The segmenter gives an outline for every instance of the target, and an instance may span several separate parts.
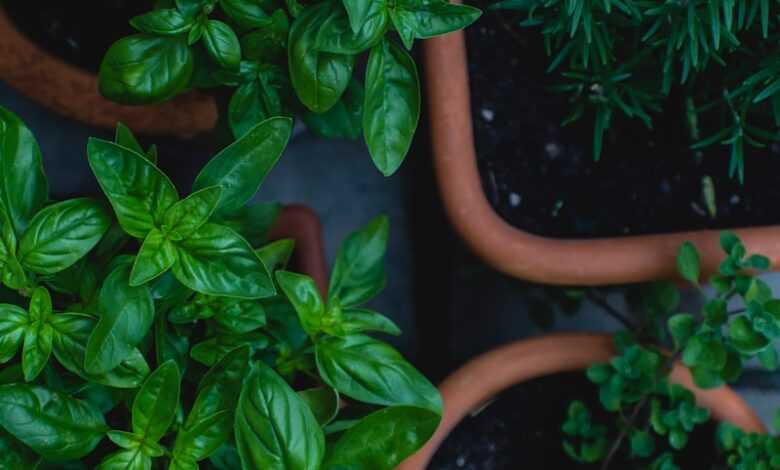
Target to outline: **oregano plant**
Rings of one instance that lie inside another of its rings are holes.
[[[320,294],[311,277],[290,270],[295,240],[266,241],[278,204],[248,204],[281,154],[291,131],[291,119],[275,116],[258,123],[209,161],[199,174],[189,195],[182,195],[156,164],[156,148],[143,149],[127,127],[119,125],[114,141],[91,139],[86,146],[90,165],[106,197],[51,201],[35,137],[18,117],[0,107],[0,463],[2,469],[166,469],[391,470],[425,443],[441,421],[442,403],[436,388],[393,348],[370,334],[401,334],[392,320],[364,306],[382,290],[389,225],[387,217],[378,217],[346,238],[338,254],[327,296]]]
[[[274,116],[300,116],[311,129],[325,137],[356,139],[363,135],[374,163],[382,173],[389,176],[398,169],[409,150],[420,115],[420,84],[416,65],[408,52],[416,39],[425,39],[467,27],[480,16],[480,11],[472,7],[452,4],[445,0],[402,0],[398,1],[350,0],[328,0],[302,4],[297,1],[219,0],[159,0],[154,10],[129,20],[138,33],[119,40],[106,53],[99,71],[99,87],[103,95],[122,104],[143,104],[164,101],[188,90],[225,86],[233,89],[226,116],[235,138],[241,137],[261,121]],[[355,74],[358,59],[368,54],[368,64],[362,81]]]
[[[737,380],[741,376],[744,362],[756,359],[770,371],[779,368],[775,340],[780,337],[780,300],[773,295],[769,286],[755,274],[770,267],[769,259],[760,255],[747,255],[745,247],[735,234],[723,231],[719,240],[725,255],[718,269],[709,279],[712,290],[697,313],[679,312],[680,295],[673,284],[657,284],[646,290],[641,308],[634,317],[623,315],[618,317],[628,328],[615,334],[614,341],[617,354],[610,362],[589,367],[586,377],[598,387],[600,405],[615,417],[612,423],[594,421],[593,412],[580,400],[571,401],[562,429],[564,450],[574,461],[592,464],[599,463],[601,469],[614,468],[615,456],[620,455],[634,461],[636,467],[663,470],[680,469],[675,462],[677,454],[686,451],[690,433],[711,419],[709,410],[698,405],[692,391],[669,379],[676,361],[688,368],[695,386],[704,389],[711,389]],[[741,470],[778,468],[780,464],[780,440],[772,436],[746,433],[728,423],[720,423],[713,441],[717,440],[722,465]],[[677,263],[680,276],[701,290],[700,258],[694,244],[686,241],[679,249]],[[601,303],[612,315],[619,312],[602,298]]]

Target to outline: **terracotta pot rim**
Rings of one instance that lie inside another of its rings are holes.
[[[494,268],[511,276],[541,283],[572,285],[598,285],[639,282],[677,277],[675,259],[678,247],[685,239],[694,242],[702,254],[702,270],[705,275],[715,271],[723,255],[719,246],[719,230],[709,230],[595,239],[559,239],[534,235],[510,225],[497,214],[485,196],[477,166],[471,117],[465,35],[460,31],[424,41],[423,47],[431,139],[435,172],[445,210],[456,231],[463,237],[472,250]],[[750,252],[763,254],[769,257],[774,268],[780,264],[780,243],[773,242],[780,237],[780,226],[739,228],[734,231],[742,238]]]
[[[443,381],[439,387],[445,403],[444,417],[435,434],[423,449],[399,466],[397,470],[423,470],[445,438],[470,411],[475,409],[498,393],[516,384],[536,378],[563,372],[582,370],[595,363],[608,361],[614,354],[611,336],[604,334],[578,333],[562,333],[516,341],[492,350],[472,359]],[[677,363],[671,374],[672,381],[682,384],[693,391],[699,404],[710,409],[715,420],[730,422],[748,431],[762,432],[766,431],[761,421],[743,399],[727,386],[705,391],[694,386],[688,369]]]
[[[28,98],[47,108],[65,116],[97,127],[112,128],[120,121],[136,132],[148,135],[171,135],[186,138],[214,128],[219,117],[215,97],[196,92],[187,93],[165,103],[146,106],[129,106],[117,104],[102,97],[98,91],[96,75],[66,62],[44,50],[17,29],[0,2],[0,79]]]

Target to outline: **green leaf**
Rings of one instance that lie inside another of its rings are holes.
[[[51,325],[47,322],[39,319],[35,319],[31,313],[31,318],[32,322],[26,328],[23,342],[22,359],[22,366],[24,373],[25,380],[29,382],[35,379],[42,371],[48,362],[53,346],[53,340],[54,332]]]
[[[112,45],[106,53],[100,66],[98,84],[100,93],[113,101],[124,104],[147,104],[165,101],[180,93],[188,86],[193,70],[193,55],[184,35],[168,36],[140,34],[123,38]]]
[[[136,29],[144,33],[164,35],[177,35],[187,32],[192,26],[192,21],[180,13],[177,9],[169,8],[162,8],[135,17],[130,20],[130,24]]]
[[[446,1],[434,1],[420,2],[400,1],[394,12],[394,25],[399,31],[409,29],[414,32],[414,36],[420,39],[426,39],[463,29],[475,22],[481,15],[481,10],[467,5],[452,4]]]
[[[189,462],[197,462],[210,456],[228,440],[233,429],[234,411],[238,402],[242,384],[251,356],[251,350],[247,345],[232,351],[214,366],[204,377],[199,385],[195,402],[183,426],[178,432],[173,452],[174,461]]]
[[[313,279],[305,275],[284,271],[276,271],[276,278],[279,286],[293,306],[298,315],[302,326],[309,335],[314,335],[322,329],[322,324],[325,313],[325,308],[317,287]]]
[[[371,221],[365,226],[349,235],[341,245],[333,270],[328,295],[329,302],[346,307],[359,306],[372,298],[384,288],[386,281],[384,269],[384,257],[386,252],[389,229],[389,222],[386,216],[379,216]]]
[[[339,409],[339,397],[337,392],[333,389],[329,387],[316,387],[297,392],[304,402],[308,405],[320,426],[324,426],[330,423],[338,415]]]
[[[391,346],[363,335],[354,335],[343,338],[325,336],[315,344],[317,366],[323,381],[344,395],[363,402],[380,405],[401,405],[418,406],[441,414],[442,404],[441,398],[435,387],[415,369]]]
[[[269,70],[261,70],[258,74],[258,78],[241,84],[232,95],[229,105],[228,114],[229,123],[236,139],[243,136],[259,123],[268,118],[282,115],[284,111],[280,88],[285,86],[282,82],[287,77],[278,77],[276,68]]]
[[[42,387],[22,384],[0,385],[0,426],[24,444],[49,461],[63,461],[79,459],[90,453],[99,443],[107,429],[103,417],[98,410],[88,403]]]
[[[40,150],[33,134],[17,116],[4,108],[0,107],[0,203],[12,224],[16,235],[21,236],[32,218],[48,200],[48,182],[43,170]]]
[[[256,250],[257,255],[271,272],[285,268],[291,259],[295,246],[295,239],[281,239],[270,243]]]
[[[707,325],[713,328],[717,328],[723,325],[727,319],[727,302],[722,299],[712,299],[705,304],[703,308],[704,317]]]
[[[631,434],[630,442],[631,450],[631,455],[636,457],[643,458],[651,457],[655,450],[655,442],[651,434],[646,431],[636,431]]]
[[[695,332],[697,325],[696,319],[691,314],[678,314],[669,318],[668,325],[670,332],[674,340],[675,346],[678,350],[684,348],[688,340]]]
[[[223,190],[219,205],[219,213],[224,214],[239,210],[254,196],[267,175],[279,159],[291,135],[292,125],[291,119],[284,117],[276,117],[265,120],[253,128],[242,137],[213,157],[198,175],[193,185],[193,190],[199,190],[211,186],[221,186]]]
[[[226,331],[230,333],[239,334],[248,333],[256,330],[266,325],[266,317],[264,308],[259,302],[252,300],[241,300],[231,299],[231,301],[225,305],[215,315],[214,320]]]
[[[145,153],[142,147],[130,129],[122,123],[118,121],[116,129],[114,142],[118,145],[125,147],[137,153],[144,155]]]
[[[134,349],[143,339],[149,331],[154,321],[155,310],[151,294],[147,286],[130,287],[129,282],[129,266],[122,266],[111,272],[104,282],[99,295],[99,309],[101,313],[99,320],[87,343],[85,355],[85,369],[89,372],[95,374],[105,373],[113,369],[132,354]]]
[[[95,328],[96,322],[94,318],[81,314],[68,313],[55,315],[52,319],[52,325],[54,332],[53,353],[59,363],[67,370],[89,381],[114,388],[131,389],[139,387],[150,371],[144,357],[138,349],[133,349],[127,358],[112,370],[103,374],[94,374],[87,371],[85,367],[86,346],[89,338]]]
[[[198,362],[207,366],[212,366],[222,359],[231,352],[237,348],[247,345],[251,347],[253,352],[266,348],[269,343],[268,337],[260,332],[253,332],[241,335],[229,334],[220,334],[216,336],[205,340],[195,345],[190,352],[191,357]]]
[[[18,306],[7,304],[0,304],[0,364],[6,363],[14,357],[23,341],[28,323],[28,316],[26,311]]]
[[[353,78],[339,101],[330,110],[320,114],[308,111],[302,116],[306,126],[319,136],[332,139],[339,138],[356,140],[362,135],[362,126],[364,90],[361,84]]]
[[[325,446],[324,436],[320,427],[308,405],[289,386],[278,374],[263,363],[257,362],[251,374],[244,383],[235,416],[235,435],[236,445],[244,468],[261,468],[265,470],[318,470],[324,456]]]
[[[386,39],[371,49],[366,74],[366,87],[363,124],[364,133],[370,154],[377,168],[386,176],[392,175],[400,166],[409,150],[420,115],[420,87],[415,64],[409,55],[402,49]]]
[[[208,20],[203,36],[207,51],[214,61],[222,67],[229,69],[234,69],[238,68],[241,58],[241,48],[239,40],[236,34],[230,26],[223,22],[216,20]]]
[[[100,204],[89,199],[80,198],[60,202],[47,207],[36,214],[19,242],[18,258],[24,268],[39,274],[52,274],[66,269],[88,253],[99,241],[110,225],[109,216]]]
[[[401,406],[391,407],[377,411],[365,417],[347,431],[334,445],[324,466],[324,470],[331,470],[351,468],[362,468],[376,470],[392,470],[423,446],[434,433],[440,422],[440,415],[421,408]]]
[[[362,23],[357,31],[352,30],[346,11],[340,8],[334,8],[328,16],[322,23],[314,39],[316,50],[334,54],[358,54],[374,46],[384,35],[388,21],[388,16],[385,5],[381,2],[370,2]]]
[[[778,369],[779,364],[778,359],[778,355],[776,349],[769,347],[758,353],[758,358],[764,368],[770,371],[774,371]]]
[[[144,383],[133,401],[132,410],[132,429],[135,434],[153,442],[159,441],[165,434],[173,422],[179,402],[180,388],[180,374],[174,361],[168,361],[162,365],[150,375]]]
[[[354,56],[321,52],[316,49],[316,33],[331,11],[331,6],[326,2],[307,7],[295,20],[290,31],[288,43],[288,58],[291,83],[300,101],[310,110],[316,113],[324,113],[337,103],[349,84],[354,66]]]
[[[97,468],[97,470],[149,470],[153,467],[151,457],[142,452],[140,448],[132,450],[123,450],[112,454],[106,457]]]
[[[255,28],[267,26],[270,22],[270,18],[263,8],[267,3],[251,0],[220,0],[220,5],[224,12],[234,21],[245,28]]]
[[[358,34],[373,12],[375,15],[375,4],[378,3],[371,0],[343,0],[343,4],[348,16],[349,22],[353,33]]]
[[[199,190],[170,207],[164,215],[162,223],[162,231],[170,240],[178,241],[189,237],[200,227],[207,222],[217,207],[221,198],[222,190],[221,186],[210,186]]]
[[[177,259],[175,246],[160,230],[153,228],[147,235],[138,253],[135,258],[129,280],[129,285],[134,287],[143,285],[163,274],[174,265]]]
[[[720,244],[722,248],[726,255],[730,255],[737,246],[741,244],[739,238],[732,232],[727,231],[723,231],[720,235]]]
[[[87,151],[90,165],[103,191],[109,200],[123,229],[130,235],[136,238],[144,238],[149,231],[162,221],[163,216],[168,209],[178,201],[178,195],[172,183],[162,172],[142,155],[110,142],[92,138],[88,142]]]
[[[700,268],[700,256],[694,244],[686,240],[679,249],[677,257],[677,265],[678,271],[682,277],[692,283],[697,285],[699,284]]]
[[[347,335],[355,333],[370,332],[376,332],[399,336],[401,332],[400,328],[390,319],[376,312],[366,309],[348,309],[343,311],[337,327],[337,331],[339,335]],[[337,333],[329,330],[329,333],[335,334]]]
[[[232,230],[220,225],[208,223],[201,227],[188,239],[177,243],[178,262],[173,265],[173,271],[179,281],[186,286],[202,294],[242,298],[261,298],[273,296],[275,292],[273,282],[267,269],[247,242]]]
[[[755,354],[766,348],[770,343],[768,339],[754,330],[750,322],[746,316],[737,316],[729,325],[729,337],[735,349],[741,353],[746,354]]]
[[[257,247],[265,243],[278,217],[281,206],[277,203],[256,203],[242,208],[233,212],[221,214],[213,219],[214,222],[228,227],[237,232],[247,240],[252,247]]]

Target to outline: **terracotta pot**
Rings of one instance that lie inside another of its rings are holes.
[[[164,104],[145,106],[131,106],[119,105],[104,98],[98,93],[97,76],[53,56],[26,37],[17,28],[0,6],[0,78],[14,88],[32,100],[67,117],[98,127],[113,128],[117,122],[123,122],[135,132],[148,135],[174,135],[180,137],[191,137],[198,133],[212,129],[216,125],[218,114],[216,102],[213,97],[197,93],[188,93]]]
[[[289,205],[283,207],[273,228],[270,235],[273,240],[285,238],[295,239],[294,264],[297,270],[312,277],[324,296],[327,291],[328,280],[327,271],[327,264],[325,258],[321,224],[318,217],[314,211],[308,207],[301,205]]]
[[[472,249],[492,267],[514,277],[547,284],[582,285],[600,285],[675,278],[675,258],[678,247],[685,239],[694,242],[702,254],[702,269],[705,274],[713,273],[723,256],[719,246],[719,231],[711,230],[655,235],[594,239],[557,239],[533,235],[511,226],[496,213],[485,196],[478,171],[472,128],[465,39],[462,31],[424,41],[424,58],[434,167],[446,213],[457,231]],[[768,255],[776,268],[780,259],[780,227],[735,229],[747,246],[748,251]]]
[[[605,362],[614,355],[611,336],[595,334],[556,334],[512,343],[488,352],[470,361],[442,382],[439,388],[444,400],[444,416],[438,429],[426,446],[399,466],[396,470],[423,470],[445,438],[467,414],[479,407],[498,393],[516,384],[536,378],[557,373],[583,370],[594,363]],[[711,390],[698,389],[693,384],[688,369],[678,363],[672,371],[671,380],[690,388],[696,396],[698,404],[709,409],[716,420],[729,422],[748,431],[765,432],[765,428],[757,416],[737,394],[726,386]]]

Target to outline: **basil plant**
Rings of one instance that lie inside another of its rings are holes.
[[[321,295],[310,277],[286,270],[295,243],[286,239],[263,244],[278,208],[273,205],[247,205],[283,150],[291,131],[291,119],[276,117],[260,122],[209,162],[195,180],[191,194],[184,198],[155,163],[156,149],[144,150],[126,127],[118,126],[115,142],[91,138],[87,145],[88,161],[107,199],[78,198],[59,202],[50,201],[39,148],[29,129],[14,115],[0,107],[0,409],[0,469],[247,469],[296,470],[343,469],[390,470],[429,439],[439,422],[443,405],[437,390],[394,349],[368,333],[399,334],[394,322],[363,306],[386,284],[383,266],[388,234],[388,220],[380,216],[348,237],[338,254],[327,296]]]
[[[481,13],[473,7],[451,4],[446,0],[326,0],[304,5],[292,0],[160,0],[153,11],[131,19],[130,23],[139,33],[119,40],[107,51],[99,71],[100,92],[109,99],[126,104],[143,104],[164,101],[190,89],[226,86],[234,88],[226,116],[236,139],[266,118],[283,115],[301,115],[308,126],[322,136],[357,139],[363,134],[374,163],[382,173],[389,176],[399,168],[409,149],[420,115],[420,84],[415,64],[408,52],[415,39],[429,38],[463,28],[474,22]],[[365,53],[369,53],[363,83],[355,75],[356,62]],[[401,46],[393,39],[392,30],[400,40]]]

